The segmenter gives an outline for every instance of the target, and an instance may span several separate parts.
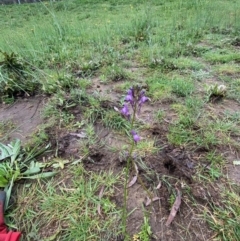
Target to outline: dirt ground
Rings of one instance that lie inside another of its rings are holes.
[[[0,122],[11,122],[13,126],[13,130],[6,130],[5,137],[4,135],[5,142],[18,138],[24,143],[30,138],[30,135],[34,133],[38,126],[43,123],[43,119],[41,117],[41,111],[44,105],[44,97],[36,97],[31,98],[19,99],[11,105],[0,105]]]
[[[154,139],[154,144],[158,150],[155,155],[145,155],[142,160],[145,165],[144,169],[139,163],[139,174],[144,184],[150,191],[153,197],[160,198],[146,208],[149,214],[151,226],[153,233],[153,240],[172,241],[188,240],[193,241],[209,240],[214,237],[214,233],[201,218],[202,212],[205,208],[208,208],[211,203],[218,204],[220,199],[222,178],[210,184],[200,183],[194,176],[199,168],[207,168],[208,164],[205,160],[202,160],[204,150],[198,150],[194,151],[169,145],[166,137],[169,125],[174,119],[175,115],[171,111],[167,112],[164,123],[160,124],[154,123],[152,116],[156,108],[161,105],[162,109],[168,109],[168,103],[155,103],[145,106],[139,119],[144,122],[152,120],[151,128],[142,134],[144,139]],[[95,132],[98,138],[97,144],[92,147],[90,156],[84,158],[78,150],[79,140],[81,136],[81,128],[70,132],[66,131],[61,131],[56,135],[52,134],[50,139],[53,147],[58,143],[58,155],[65,158],[73,157],[76,159],[82,159],[87,170],[94,171],[107,170],[111,169],[116,173],[120,172],[126,163],[126,159],[121,158],[120,148],[118,148],[114,153],[109,151],[110,147],[120,147],[126,142],[123,137],[112,132],[99,123],[95,124]],[[15,138],[19,138],[24,144],[31,137],[41,124],[48,121],[42,118],[41,113],[47,100],[45,97],[40,96],[22,99],[19,99],[11,105],[0,105],[0,121],[12,121],[14,128],[6,133],[7,137],[3,142],[8,142]],[[129,188],[128,209],[131,214],[128,219],[128,230],[130,234],[134,234],[138,232],[142,224],[143,216],[143,206],[146,206],[147,194],[138,182]],[[239,160],[240,151],[229,149],[224,150],[224,157],[227,163],[225,172],[235,183],[240,183],[240,166],[233,166],[233,160]],[[182,193],[182,202],[178,213],[169,227],[165,225],[171,209],[170,198],[176,193],[177,187]],[[234,112],[240,106],[235,102],[230,100],[226,100],[217,106],[219,107],[208,105],[216,112],[227,110]],[[120,208],[123,204],[123,188],[119,187],[113,200]],[[108,93],[106,88],[99,83],[97,85],[103,95]],[[79,113],[77,107],[73,111],[73,113]],[[79,119],[80,121],[81,115],[77,115]],[[239,137],[236,137],[236,141],[239,141]]]

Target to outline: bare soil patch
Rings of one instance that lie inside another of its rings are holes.
[[[0,121],[12,121],[14,128],[10,132],[6,132],[4,138],[6,141],[11,140],[16,138],[20,139],[24,143],[26,143],[30,136],[37,128],[37,126],[44,122],[41,116],[41,112],[44,105],[45,98],[38,96],[40,97],[33,97],[22,99],[17,99],[13,104],[9,105],[5,105],[1,104],[0,107]]]

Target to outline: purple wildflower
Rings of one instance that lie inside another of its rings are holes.
[[[125,98],[125,101],[128,102],[133,106],[134,104],[134,92],[133,88],[130,88],[127,92],[127,94]]]
[[[127,95],[131,95],[133,98],[134,94],[134,90],[132,86],[127,92]]]
[[[143,94],[140,99],[138,103],[139,107],[138,113],[139,112],[141,111],[142,104],[148,101],[150,99]]]
[[[130,104],[133,104],[134,100],[133,96],[131,95],[126,95],[125,100],[126,102],[130,102]]]
[[[121,112],[121,114],[129,119],[130,118],[130,114],[129,109],[127,105],[128,104],[124,104],[124,105],[120,112]]]
[[[134,142],[137,144],[137,142],[141,141],[140,140],[140,136],[135,132],[137,131],[132,130],[131,133],[133,137]]]
[[[147,101],[149,100],[149,98],[145,96],[142,96],[139,101],[139,105],[141,105]]]

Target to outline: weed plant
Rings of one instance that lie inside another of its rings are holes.
[[[128,239],[127,228],[127,208],[128,186],[128,182],[130,170],[131,166],[135,171],[135,175],[137,179],[138,178],[141,184],[141,185],[147,193],[152,200],[152,196],[147,189],[142,181],[141,177],[138,177],[138,169],[134,160],[133,153],[136,148],[135,146],[141,139],[140,137],[135,130],[133,130],[136,119],[137,113],[138,115],[141,111],[142,105],[149,100],[149,98],[145,96],[145,90],[144,90],[139,86],[132,86],[127,92],[127,94],[124,100],[125,102],[123,107],[120,112],[130,123],[130,133],[132,137],[132,143],[129,148],[127,160],[127,163],[125,171],[124,192],[124,202],[122,216],[122,233],[125,237],[126,241]],[[129,106],[131,107],[132,111],[132,113],[130,113]]]

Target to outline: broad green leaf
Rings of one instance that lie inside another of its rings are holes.
[[[5,176],[7,172],[6,167],[5,166],[0,164],[0,176]]]
[[[11,156],[12,154],[11,148],[10,148],[7,146],[1,143],[0,144],[0,161],[5,159]]]
[[[1,188],[5,188],[9,182],[8,181],[5,177],[1,176],[0,177],[0,186]]]
[[[11,157],[11,164],[12,166],[14,162],[19,154],[20,154],[21,142],[19,139],[16,139],[16,140],[12,142],[8,145],[11,149],[12,154]]]
[[[41,170],[40,168],[35,166],[36,167],[32,167],[27,170],[21,174],[25,176],[26,175],[31,175],[39,173]]]
[[[13,178],[10,183],[9,182],[9,186],[8,184],[4,189],[5,193],[6,191],[6,196],[4,208],[5,212],[7,210],[9,202],[11,195],[13,185],[14,181]]]
[[[7,180],[11,179],[11,169],[9,169],[8,163],[2,163],[4,164],[0,164],[0,177],[2,176],[6,178]]]
[[[54,168],[58,168],[61,167],[59,168],[64,169],[64,165],[70,162],[69,161],[69,160],[55,159],[54,160],[55,163],[51,166]]]
[[[58,173],[56,172],[47,172],[39,174],[29,176],[25,176],[21,178],[28,179],[35,179],[44,178],[48,178],[52,177]]]
[[[31,161],[29,168],[24,172],[22,173],[24,176],[29,175],[31,175],[39,173],[41,171],[41,167],[42,169],[46,164],[41,163],[37,162]]]
[[[47,164],[47,163],[33,162],[35,167],[44,168]]]
[[[7,145],[0,143],[0,161],[5,159],[5,163],[0,163],[0,188],[3,187],[6,192],[5,211],[8,207],[10,198],[12,190],[13,185],[16,180],[25,179],[29,179],[48,178],[54,176],[58,172],[50,172],[40,173],[42,168],[46,166],[46,164],[34,161],[36,157],[40,155],[46,151],[49,147],[49,145],[45,147],[40,149],[39,146],[29,149],[21,149],[21,142],[18,138],[16,140]]]

